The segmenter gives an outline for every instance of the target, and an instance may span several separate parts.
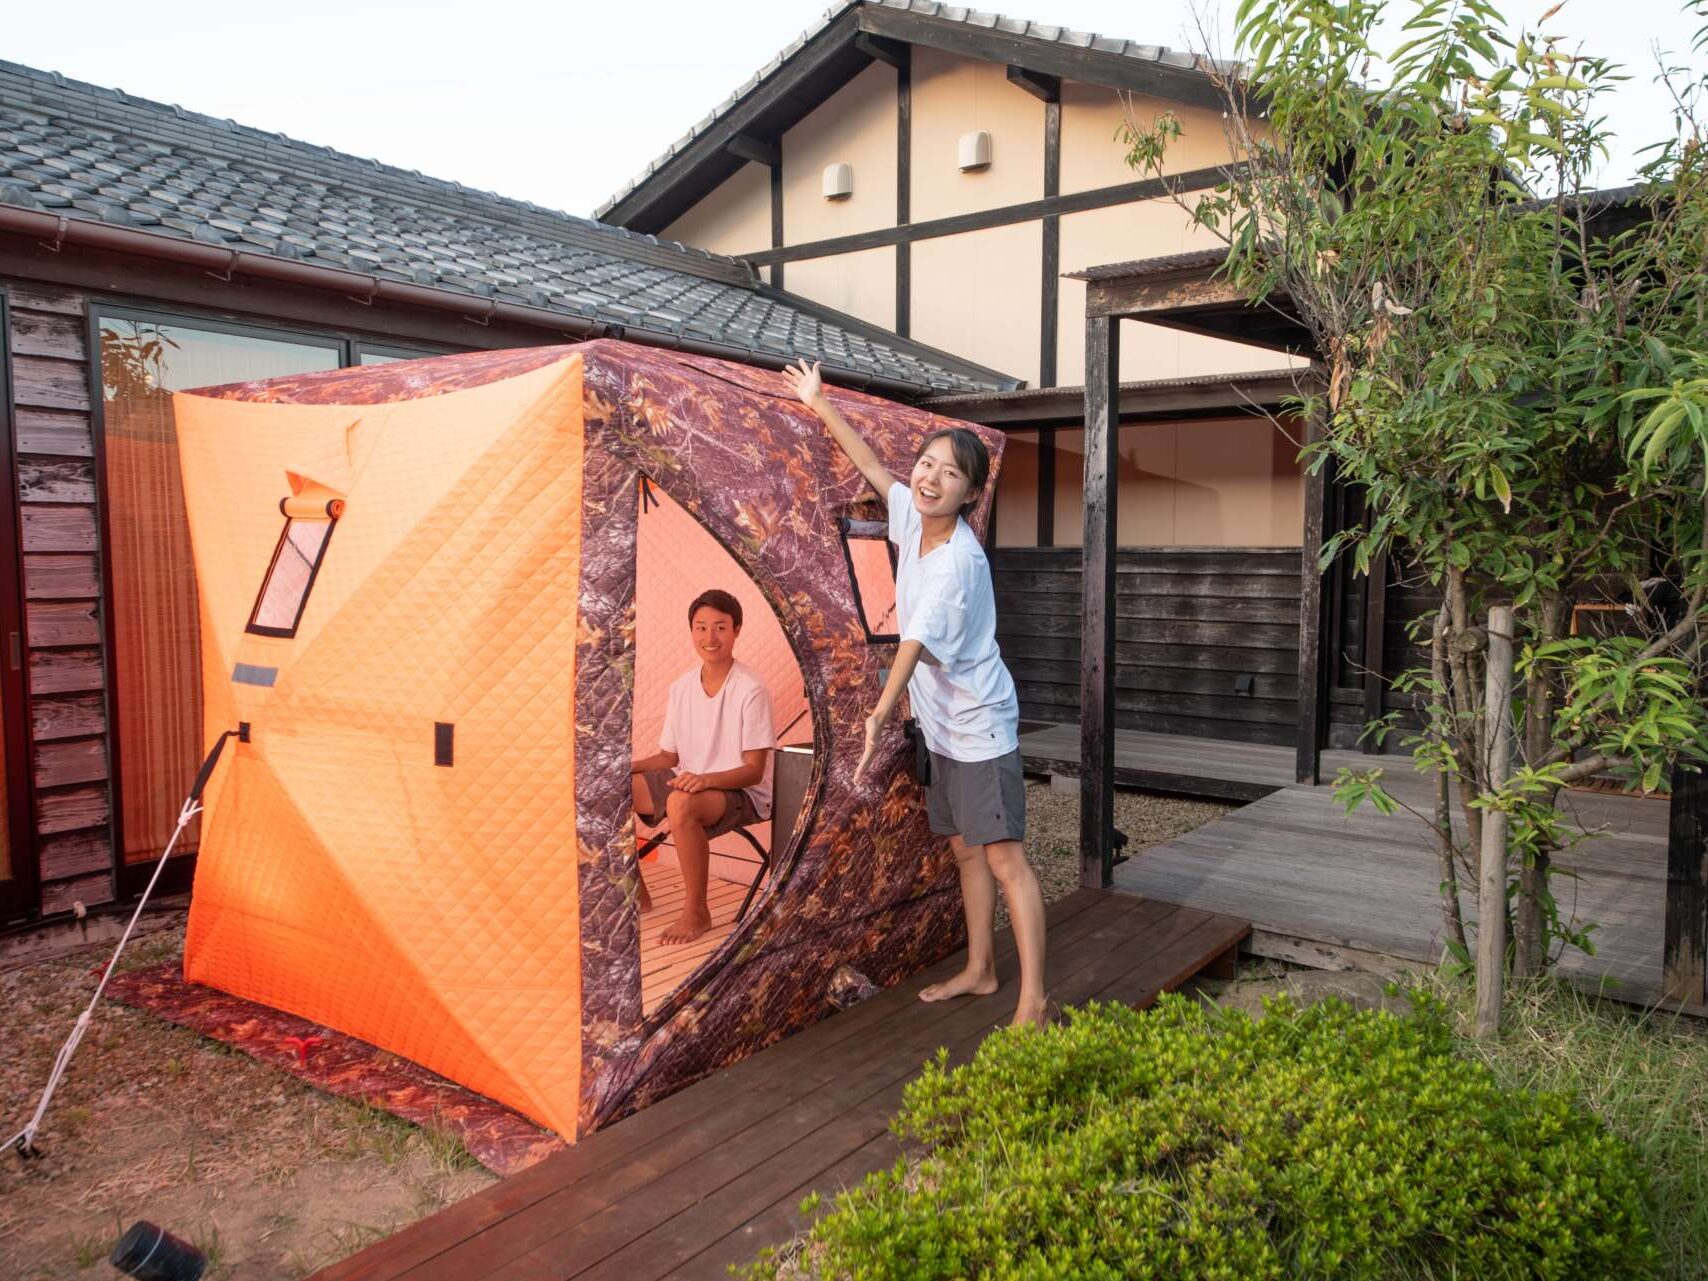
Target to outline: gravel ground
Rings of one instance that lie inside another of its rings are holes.
[[[1079,792],[1057,791],[1047,782],[1028,780],[1026,787],[1027,819],[1027,852],[1041,886],[1046,903],[1063,897],[1079,887]],[[1231,805],[1134,791],[1116,791],[1115,826],[1129,838],[1126,852],[1129,857],[1198,827],[1237,808]],[[998,929],[1006,925],[1006,912],[998,899]]]

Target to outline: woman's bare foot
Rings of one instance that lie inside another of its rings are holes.
[[[670,946],[692,942],[706,932],[712,924],[709,913],[690,913],[685,911],[677,920],[662,933],[660,941],[663,945]]]
[[[639,912],[644,914],[650,911],[652,907],[651,896],[645,884],[642,880],[638,887],[638,904]]]
[[[1047,996],[1036,1000],[1021,998],[1011,1022],[1011,1026],[1028,1026],[1042,1028],[1046,1027],[1052,1022],[1053,1004]]]
[[[938,1002],[965,995],[988,995],[997,991],[999,984],[992,971],[965,970],[948,980],[925,987],[919,994],[921,1000],[927,1002]]]

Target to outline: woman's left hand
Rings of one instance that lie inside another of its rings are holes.
[[[876,753],[884,721],[875,711],[865,720],[865,745],[863,753],[854,773],[854,782],[858,784]]]

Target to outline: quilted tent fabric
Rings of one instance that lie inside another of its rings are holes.
[[[186,947],[186,977],[357,1035],[508,1105],[572,1139],[828,1013],[832,976],[843,964],[890,984],[961,941],[953,860],[927,827],[895,736],[878,771],[854,786],[864,721],[894,650],[867,641],[843,549],[841,518],[879,516],[873,496],[778,374],[608,340],[567,347],[459,355],[178,394],[183,474],[201,587],[209,738],[246,720],[252,729],[211,785]],[[816,762],[805,805],[762,895],[718,950],[658,1011],[643,1017],[628,773],[636,707],[637,565],[645,563],[638,487],[642,477],[730,557],[788,649],[805,699]],[[260,636],[244,630],[280,538],[292,476],[346,492],[294,636]],[[839,390],[837,402],[895,473],[905,474],[923,437],[949,419]],[[435,765],[435,725],[454,724],[454,759]],[[979,429],[999,464],[1000,436]]]

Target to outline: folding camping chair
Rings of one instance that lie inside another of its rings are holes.
[[[734,920],[740,922],[772,866],[774,856],[792,833],[801,810],[811,776],[813,753],[809,747],[781,747],[776,750],[773,773],[773,812],[770,820],[772,848],[768,851],[749,826],[739,826],[722,835],[740,836],[752,850],[755,858],[719,852],[715,856],[737,862],[756,865],[756,870]],[[670,838],[668,826],[661,824],[636,851],[637,863]]]

